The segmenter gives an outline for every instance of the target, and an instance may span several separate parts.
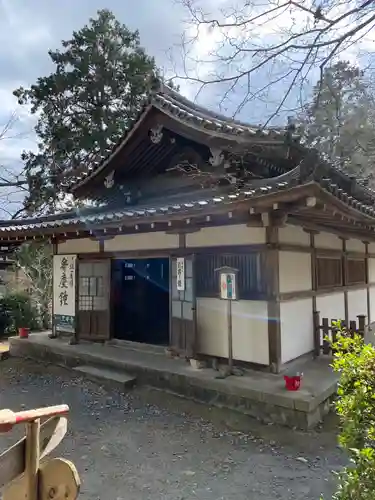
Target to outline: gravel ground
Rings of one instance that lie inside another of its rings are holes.
[[[236,414],[194,403],[149,388],[138,388],[125,395],[117,394],[73,375],[69,371],[55,367],[44,368],[34,363],[13,359],[0,363],[0,408],[22,409],[67,402],[71,409],[68,434],[58,449],[58,455],[71,459],[77,466],[83,483],[80,498],[84,500],[182,499],[219,500],[263,500],[290,499],[319,500],[321,493],[328,499],[333,488],[332,470],[339,470],[345,460],[335,443],[335,424],[330,420],[321,430],[306,433],[270,426],[264,426],[252,420]],[[21,428],[0,438],[0,451],[14,441]]]

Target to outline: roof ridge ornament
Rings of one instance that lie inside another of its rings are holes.
[[[319,158],[318,152],[314,149],[310,149],[307,153],[305,157],[301,162],[299,166],[300,168],[300,182],[313,181],[318,181],[326,176],[328,170],[326,164],[321,162]]]
[[[114,185],[114,170],[113,170],[105,177],[104,182],[104,186],[108,189],[112,188]]]
[[[224,154],[222,150],[218,148],[210,148],[211,157],[209,158],[209,162],[213,167],[217,167],[221,165],[223,163],[224,159]]]
[[[159,124],[156,125],[156,126],[150,129],[150,139],[153,144],[157,144],[160,143],[163,137],[163,125]]]

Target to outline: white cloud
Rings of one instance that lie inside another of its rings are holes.
[[[35,149],[36,145],[34,132],[35,116],[31,115],[29,106],[19,106],[16,97],[12,95],[13,90],[19,86],[19,81],[0,87],[0,161],[1,165],[8,165],[20,163],[20,155],[23,149]]]
[[[43,23],[40,16],[36,16],[32,9],[31,4],[28,5],[24,2],[20,3],[18,0],[0,0],[0,44],[9,51],[22,59],[26,58],[28,53],[36,47],[45,44],[51,40],[51,34],[47,24]]]

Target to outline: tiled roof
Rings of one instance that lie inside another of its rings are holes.
[[[242,201],[254,199],[294,187],[314,182],[326,192],[332,195],[360,214],[372,224],[375,219],[375,210],[373,202],[363,201],[372,190],[367,190],[355,183],[352,192],[358,191],[361,196],[355,196],[342,187],[345,181],[347,186],[353,181],[348,176],[325,165],[323,171],[319,170],[321,163],[317,164],[316,156],[307,158],[291,171],[274,178],[254,180],[249,187],[220,194],[210,191],[201,190],[183,195],[177,194],[167,198],[155,199],[152,204],[127,206],[123,208],[111,210],[107,208],[95,209],[79,209],[58,215],[15,221],[0,222],[0,231],[4,236],[18,232],[24,233],[52,229],[62,232],[67,227],[80,229],[84,228],[89,230],[115,223],[126,223],[131,219],[136,224],[146,219],[152,222],[153,218],[169,215],[194,215],[202,211],[208,213],[210,209],[223,205],[227,205],[229,211],[232,204]],[[339,182],[334,182],[332,173],[338,176]]]
[[[169,87],[164,85],[159,91],[150,93],[144,103],[140,112],[130,127],[124,134],[118,143],[110,146],[94,161],[77,177],[67,182],[66,187],[74,189],[84,180],[103,168],[110,156],[118,150],[127,139],[130,132],[138,122],[142,120],[149,110],[153,107],[175,118],[189,126],[199,127],[203,133],[218,133],[224,136],[228,139],[236,140],[237,136],[246,139],[251,140],[257,137],[263,140],[278,141],[284,141],[290,133],[286,128],[278,127],[263,128],[259,125],[253,125],[229,118],[211,111],[203,107],[197,105]],[[295,140],[299,139],[299,135],[292,135]]]
[[[9,221],[0,223],[0,233],[11,233],[17,231],[26,231],[50,229],[77,226],[77,229],[81,227],[96,227],[131,219],[136,222],[137,220],[147,218],[152,222],[152,217],[162,216],[168,214],[182,214],[185,212],[191,213],[195,211],[200,211],[205,208],[215,207],[221,204],[229,205],[242,200],[250,199],[251,197],[260,196],[274,191],[292,187],[289,183],[281,180],[280,182],[242,190],[226,194],[214,194],[212,193],[191,199],[187,198],[173,203],[167,203],[168,200],[164,200],[164,203],[158,202],[148,206],[136,205],[114,210],[103,209],[95,211],[86,212],[78,210],[54,216]]]
[[[162,90],[151,95],[151,104],[162,111],[167,111],[177,118],[189,124],[192,123],[201,127],[203,130],[208,132],[213,131],[222,133],[231,136],[242,136],[250,138],[256,136],[266,138],[284,139],[288,132],[285,127],[271,127],[266,129],[258,125],[251,124],[232,119],[202,107],[185,98],[180,94],[169,87],[164,86]]]

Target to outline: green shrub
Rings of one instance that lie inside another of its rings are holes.
[[[30,328],[30,330],[35,330],[39,328],[37,311],[32,305],[29,295],[22,293],[11,293],[0,298],[0,336],[10,336],[18,333],[18,328],[23,327]]]
[[[338,476],[338,489],[332,499],[337,500],[374,500],[375,496],[375,349],[372,345],[366,344],[360,336],[356,335],[352,338],[338,321],[337,326],[339,330],[337,341],[333,344],[334,354],[333,369],[340,374],[337,397],[335,404],[341,427],[339,437],[339,443],[349,454],[351,465],[343,470]]]

